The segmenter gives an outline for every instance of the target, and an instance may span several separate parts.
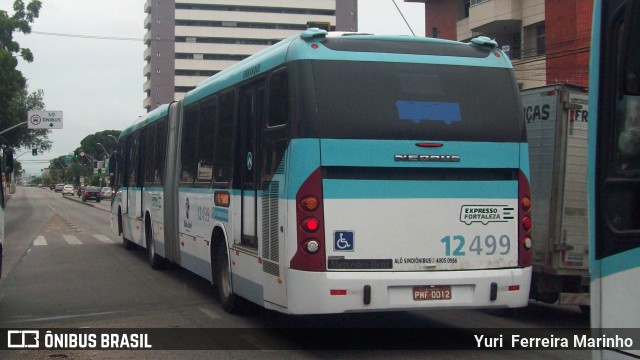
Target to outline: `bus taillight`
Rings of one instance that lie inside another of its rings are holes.
[[[518,207],[518,237],[519,241],[518,266],[525,267],[531,266],[532,261],[531,248],[532,248],[531,229],[532,225],[531,216],[531,199],[529,182],[526,176],[520,170],[519,174],[518,191],[519,206]]]
[[[296,196],[297,250],[290,263],[292,269],[308,271],[325,271],[326,267],[324,244],[325,233],[324,228],[324,215],[322,201],[322,173],[321,168],[319,168],[311,174],[301,186]]]

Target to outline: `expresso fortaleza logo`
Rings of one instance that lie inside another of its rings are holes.
[[[460,221],[468,225],[469,225],[475,222],[479,222],[485,225],[491,222],[506,222],[515,219],[515,207],[504,205],[465,205],[461,207],[460,216]]]

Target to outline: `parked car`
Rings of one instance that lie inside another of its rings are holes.
[[[109,199],[112,197],[113,193],[112,188],[110,187],[103,187],[101,190],[101,194],[103,199]]]
[[[55,192],[62,192],[63,188],[64,188],[64,184],[56,184],[55,188]]]
[[[55,190],[57,184],[55,183],[51,183],[49,187],[51,191],[52,190]]]
[[[62,196],[69,195],[73,196],[75,191],[74,186],[69,184],[65,185],[64,186],[62,192]]]
[[[102,198],[101,193],[101,189],[93,186],[87,186],[85,188],[81,198],[83,202],[87,202],[85,201],[92,199],[97,201],[95,202],[100,202]]]

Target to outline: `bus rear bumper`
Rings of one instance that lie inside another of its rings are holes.
[[[288,312],[292,314],[311,314],[380,311],[399,311],[425,309],[514,308],[527,306],[528,301],[532,267],[506,269],[434,272],[309,272],[293,270],[288,270]],[[432,285],[441,289],[450,289],[450,296],[441,294],[448,299],[422,299],[413,293]]]

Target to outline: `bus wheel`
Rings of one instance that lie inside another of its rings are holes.
[[[118,217],[118,221],[119,231],[122,236],[123,243],[123,247],[127,250],[133,250],[134,248],[134,244],[124,236],[123,225],[122,216],[120,211],[119,210]]]
[[[163,260],[155,251],[155,243],[149,221],[147,219],[145,228],[146,236],[146,245],[148,258],[150,265],[152,269],[157,270],[162,269],[163,265]]]
[[[123,245],[125,249],[129,251],[134,249],[134,245],[131,241],[127,239],[124,236],[122,237],[123,241]]]
[[[215,262],[215,267],[216,285],[219,299],[224,310],[229,313],[233,313],[237,311],[237,296],[233,292],[231,284],[231,274],[229,268],[229,262],[225,244],[223,243],[218,247]]]

